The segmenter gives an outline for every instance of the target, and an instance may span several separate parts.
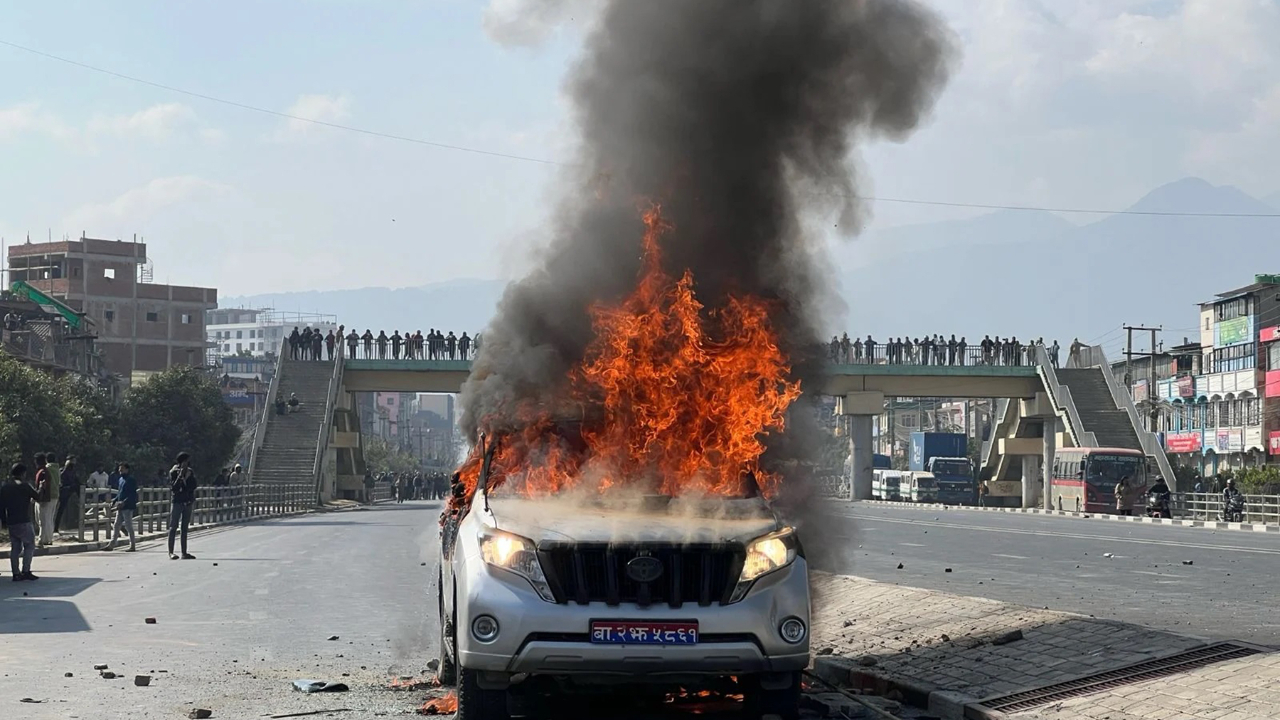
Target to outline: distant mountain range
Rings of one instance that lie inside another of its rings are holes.
[[[897,227],[875,232],[835,249],[832,256],[848,312],[845,323],[852,334],[882,337],[940,333],[979,338],[984,334],[1055,338],[1066,344],[1072,339],[1116,341],[1121,324],[1161,325],[1167,330],[1162,339],[1168,346],[1197,335],[1198,303],[1225,291],[1252,283],[1255,273],[1280,273],[1280,218],[1188,217],[1131,214],[1106,216],[1079,226],[1053,213],[1037,211],[999,211],[967,219]],[[464,279],[409,288],[373,288],[286,293],[223,298],[222,307],[266,307],[337,314],[347,326],[426,331],[429,327],[473,331],[487,324],[506,285],[502,280]],[[1280,212],[1280,193],[1259,200],[1235,188],[1190,178],[1156,188],[1131,206],[1130,211],[1259,214]]]

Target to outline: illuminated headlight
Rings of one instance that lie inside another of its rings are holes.
[[[729,602],[736,602],[742,599],[755,581],[760,577],[788,566],[797,558],[798,543],[791,528],[782,530],[755,540],[747,546],[746,555],[738,582]]]
[[[544,600],[551,602],[555,601],[537,555],[536,548],[532,541],[516,535],[495,530],[488,530],[480,536],[480,547],[483,560],[489,566],[512,573],[526,579]]]

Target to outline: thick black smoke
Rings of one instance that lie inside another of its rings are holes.
[[[593,333],[587,308],[597,301],[615,302],[634,288],[639,267],[643,201],[656,200],[675,228],[663,241],[664,264],[671,273],[692,269],[699,301],[713,308],[729,293],[748,293],[776,300],[774,324],[804,386],[812,389],[820,371],[813,351],[821,342],[820,322],[834,295],[820,241],[806,230],[802,218],[830,218],[845,235],[857,233],[866,217],[858,195],[854,147],[870,137],[903,138],[916,127],[945,83],[951,52],[950,35],[933,14],[909,0],[610,0],[603,5],[568,85],[581,138],[580,157],[568,175],[554,239],[536,272],[509,287],[483,340],[482,351],[463,393],[463,424],[474,440],[483,419],[507,418],[517,399],[557,404],[567,371],[581,360]],[[769,464],[803,457],[801,446],[783,437],[770,442]],[[537,22],[548,16],[549,0],[536,0]],[[805,436],[798,426],[787,436]]]

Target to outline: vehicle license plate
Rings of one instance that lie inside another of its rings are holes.
[[[674,645],[692,645],[698,643],[698,624],[693,622],[591,621],[591,639],[592,643],[613,644]]]

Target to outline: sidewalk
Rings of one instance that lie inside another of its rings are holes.
[[[301,511],[259,516],[190,526],[189,531],[193,533],[213,528],[250,523],[257,521],[315,513],[320,513],[350,510],[368,506],[349,500],[338,500]],[[101,540],[96,542],[91,540],[80,541],[71,536],[55,536],[55,543],[51,546],[36,547],[35,553],[36,557],[95,551],[106,545],[109,538],[109,533]],[[167,530],[153,533],[136,533],[136,542],[148,541],[167,537]],[[7,532],[0,540],[0,560],[9,559],[11,552]],[[127,544],[127,534],[122,540]]]
[[[1040,687],[1179,653],[1206,644],[1203,639],[1056,611],[1035,609],[996,601],[891,585],[854,577],[817,574],[814,579],[813,644],[818,672],[829,681],[883,692],[897,691],[906,700],[944,718],[964,718],[965,707],[982,699]],[[1055,710],[1040,708],[1013,717],[1066,719],[1082,717],[1116,720],[1158,720],[1168,718],[1280,718],[1280,653],[1255,656],[1145,683],[1134,684],[1060,703]],[[1218,711],[1237,706],[1240,716]]]
[[[1085,519],[1191,527],[1199,527],[1217,530],[1228,530],[1258,532],[1280,532],[1280,525],[1255,523],[1223,522],[1208,520],[1150,518],[1143,516],[1127,516],[1041,509],[1037,508],[984,507],[962,505],[947,505],[875,500],[856,500],[851,503],[862,503],[872,506],[899,507],[921,509],[940,509],[985,512],[997,512],[1035,514]]]

